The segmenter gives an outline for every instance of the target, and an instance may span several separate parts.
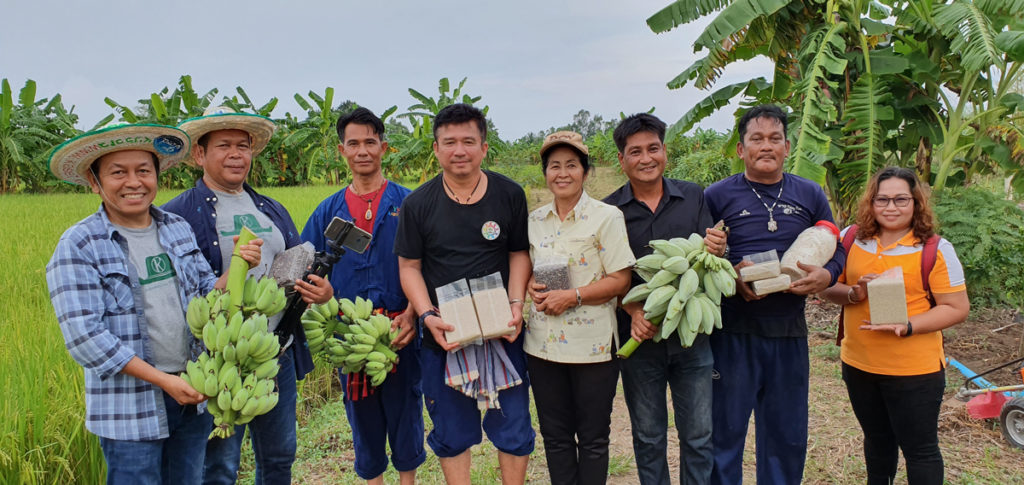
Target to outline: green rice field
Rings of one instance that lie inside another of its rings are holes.
[[[98,195],[86,194],[0,195],[0,212],[3,216],[0,234],[0,286],[6,295],[0,318],[0,396],[0,482],[33,484],[103,483],[105,470],[97,439],[84,428],[84,397],[82,368],[68,356],[48,297],[45,279],[45,267],[61,234],[70,226],[98,209],[100,202]],[[338,187],[314,186],[262,190],[288,207],[299,229],[321,200],[336,191]],[[156,204],[164,203],[179,192],[160,191]]]

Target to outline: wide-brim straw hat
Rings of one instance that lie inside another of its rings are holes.
[[[542,144],[539,154],[543,157],[546,152],[551,149],[560,145],[568,145],[575,148],[585,155],[589,156],[589,152],[588,148],[584,142],[582,135],[575,131],[557,131],[546,136]]]
[[[109,153],[128,150],[141,150],[154,153],[159,161],[159,170],[165,170],[179,163],[187,153],[190,145],[189,136],[183,131],[173,127],[154,124],[126,124],[120,123],[82,134],[63,143],[54,150],[49,159],[49,167],[52,173],[62,180],[75,184],[89,186],[89,182],[85,175],[95,160]]]
[[[213,131],[224,130],[241,130],[249,133],[251,139],[251,151],[253,159],[265,148],[276,128],[274,122],[269,118],[259,115],[247,113],[240,113],[227,106],[209,107],[202,116],[185,120],[177,126],[187,133],[191,139],[192,144],[185,159],[189,163],[195,164],[191,154],[192,150],[202,136]]]

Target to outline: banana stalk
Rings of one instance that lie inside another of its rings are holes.
[[[226,288],[230,296],[230,301],[228,309],[229,318],[233,316],[240,310],[242,303],[246,278],[249,268],[248,262],[243,259],[240,254],[240,247],[257,238],[255,234],[245,226],[242,226],[239,237],[232,254]]]
[[[626,358],[630,357],[633,352],[637,349],[641,342],[637,341],[636,339],[631,337],[618,351],[617,354],[620,358]]]

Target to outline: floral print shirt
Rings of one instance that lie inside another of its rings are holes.
[[[618,208],[591,198],[584,191],[580,199],[564,220],[560,220],[553,202],[531,212],[528,221],[531,258],[534,264],[553,258],[567,259],[571,288],[579,288],[599,280],[607,275],[634,265],[636,260],[630,248],[623,215]],[[572,308],[557,316],[549,316],[532,307],[528,317],[524,347],[528,354],[550,361],[565,363],[585,363],[604,362],[611,359],[616,323],[615,311],[617,298],[599,305],[588,305]]]

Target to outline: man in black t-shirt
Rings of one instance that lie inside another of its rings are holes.
[[[438,316],[435,289],[464,278],[475,278],[499,272],[508,292],[515,331],[502,342],[510,361],[523,380],[522,384],[500,391],[501,410],[488,410],[483,419],[483,429],[498,450],[503,484],[524,483],[529,456],[534,447],[534,436],[529,413],[528,383],[521,337],[523,300],[531,268],[527,227],[528,211],[524,191],[515,182],[497,173],[481,171],[480,166],[488,148],[486,141],[486,120],[480,111],[468,105],[458,104],[443,108],[435,118],[433,148],[443,172],[419,187],[403,201],[395,244],[403,290],[418,315],[423,335],[421,366],[423,395],[434,427],[426,440],[439,459],[447,482],[451,484],[470,484],[470,447],[482,441],[478,402],[445,384],[447,352],[457,349],[457,344],[446,342],[445,331],[455,330]]]

